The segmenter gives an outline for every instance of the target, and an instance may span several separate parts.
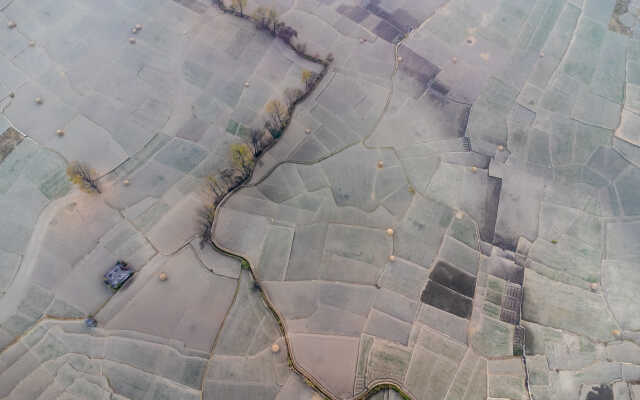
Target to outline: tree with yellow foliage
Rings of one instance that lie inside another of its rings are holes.
[[[87,193],[101,193],[97,181],[95,171],[86,164],[78,161],[73,161],[67,168],[66,172],[71,182],[77,185],[82,190]]]
[[[233,168],[234,168],[242,172],[244,176],[248,176],[252,170],[255,164],[255,161],[253,153],[249,146],[245,143],[236,143],[231,145],[231,160]]]
[[[278,29],[283,25],[278,22],[278,16],[276,11],[272,9],[268,9],[267,12],[267,19],[270,29],[275,36],[278,32]]]
[[[268,27],[267,13],[267,9],[264,7],[258,7],[251,16],[254,21],[259,29],[263,29]]]
[[[247,0],[232,0],[231,4],[231,8],[235,11],[238,11],[240,14],[240,16],[244,16],[244,9],[246,8],[247,4]]]
[[[271,120],[272,126],[275,130],[279,131],[283,128],[288,117],[288,110],[286,106],[276,99],[272,99],[265,105],[265,110]]]
[[[262,7],[258,7],[253,13],[252,18],[257,25],[258,29],[267,29],[271,31],[275,34],[278,23],[277,13],[273,9],[269,8]]]
[[[305,69],[304,68],[301,75],[302,81],[305,85],[306,92],[312,89],[317,79],[317,74],[312,71]]]

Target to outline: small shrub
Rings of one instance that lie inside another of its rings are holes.
[[[87,193],[101,193],[97,181],[95,171],[86,164],[78,161],[73,161],[67,168],[66,172],[71,182],[79,186],[79,188]]]
[[[246,270],[250,270],[250,265],[247,260],[242,259],[241,262],[241,269]]]

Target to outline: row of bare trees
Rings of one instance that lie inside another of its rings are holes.
[[[324,59],[318,54],[308,54],[306,44],[293,39],[298,39],[298,32],[292,27],[279,20],[277,12],[273,8],[261,7],[257,7],[254,12],[250,15],[246,13],[248,0],[231,0],[231,6],[226,6],[224,0],[213,0],[222,11],[232,13],[239,17],[244,18],[254,23],[256,28],[270,32],[272,36],[280,38],[296,52],[300,56],[308,60],[322,64],[326,66],[333,61],[333,56],[330,52]]]
[[[284,101],[277,99],[271,99],[265,106],[265,113],[267,118],[262,129],[251,129],[248,143],[236,143],[231,145],[230,149],[231,167],[220,171],[216,175],[212,175],[207,178],[207,190],[211,198],[209,205],[202,210],[201,223],[201,244],[210,243],[212,231],[213,220],[216,208],[225,195],[240,185],[248,179],[254,169],[257,158],[277,140],[290,123],[292,113],[297,103],[303,100],[315,87],[323,75],[304,69],[301,73],[301,80],[304,85],[304,89],[294,88],[289,88],[284,91]]]
[[[255,165],[255,159],[254,152],[247,143],[235,143],[230,146],[231,167],[219,171],[217,175],[210,175],[206,181],[206,188],[210,198],[208,204],[204,206],[200,213],[200,246],[203,247],[207,244],[211,244],[213,226],[216,208],[225,195],[245,181],[251,173]]]
[[[293,37],[297,37],[297,31],[294,29],[288,26],[283,22],[279,21],[277,13],[274,9],[265,7],[259,7],[250,15],[246,15],[245,11],[247,7],[247,0],[232,0],[231,3],[230,10],[238,14],[240,17],[247,18],[253,21],[258,29],[268,30],[273,35],[281,38],[289,44]],[[225,9],[225,7],[221,0],[218,0],[221,8]]]
[[[308,70],[303,70],[300,76],[305,89],[289,88],[284,91],[283,100],[277,99],[271,99],[265,106],[266,120],[263,127],[251,130],[247,143],[237,143],[230,146],[231,167],[220,171],[208,177],[206,186],[211,198],[210,204],[203,209],[202,214],[201,245],[211,242],[212,228],[214,221],[216,207],[228,193],[244,183],[251,175],[256,164],[256,160],[280,137],[289,124],[296,105],[303,100],[312,92],[328,70],[328,65],[333,61],[333,57],[330,53],[326,58],[322,58],[318,55],[311,55],[306,53],[306,45],[297,41],[298,34],[296,30],[279,20],[277,13],[273,8],[257,7],[251,15],[247,15],[247,8],[248,0],[232,0],[229,7],[225,5],[224,0],[214,0],[221,10],[252,21],[257,29],[267,31],[273,36],[281,39],[295,51],[302,58],[322,65],[322,71],[318,73]]]

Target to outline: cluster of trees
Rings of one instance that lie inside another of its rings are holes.
[[[237,12],[239,12],[240,16],[244,17],[244,11],[247,5],[247,0],[232,0],[231,5],[231,9]]]
[[[251,19],[255,24],[257,28],[267,30],[274,36],[280,37],[288,43],[290,43],[291,39],[297,36],[297,31],[279,20],[278,17],[277,12],[271,8],[262,7],[258,7],[250,16],[245,14],[247,6],[247,0],[231,0],[230,10],[236,13],[241,17]],[[224,9],[226,7],[219,1],[219,6]]]
[[[213,0],[223,12],[231,12],[238,16],[249,20],[253,22],[257,28],[269,31],[275,37],[279,37],[293,49],[302,57],[309,60],[320,63],[326,66],[333,61],[333,55],[329,53],[325,59],[316,54],[312,55],[307,53],[305,43],[294,41],[293,39],[298,37],[298,32],[293,28],[278,19],[277,12],[271,8],[263,7],[259,7],[250,15],[246,14],[248,0],[231,0],[230,6],[225,5],[225,0]]]
[[[234,143],[230,147],[231,168],[219,171],[217,175],[212,175],[207,178],[207,190],[211,197],[210,205],[206,206],[201,213],[201,244],[210,243],[213,223],[216,208],[225,195],[247,180],[255,167],[256,159],[279,138],[290,122],[295,105],[313,90],[323,75],[304,69],[301,74],[301,80],[304,85],[304,90],[296,88],[284,90],[285,102],[278,99],[271,99],[265,106],[265,112],[267,119],[262,129],[251,129],[248,143]]]
[[[231,163],[232,167],[219,171],[218,176],[209,176],[207,179],[207,191],[213,195],[213,206],[215,207],[224,196],[247,179],[253,170],[255,163],[255,159],[254,152],[247,143],[236,143],[231,145],[230,149]]]
[[[260,156],[264,150],[268,148],[274,141],[274,137],[268,129],[252,129],[250,136],[250,143],[253,153],[256,158]]]
[[[300,77],[306,89],[285,89],[285,102],[278,99],[271,99],[265,106],[265,112],[267,119],[262,129],[256,128],[251,130],[248,143],[235,143],[230,146],[231,167],[220,171],[217,176],[209,176],[207,184],[208,190],[213,196],[213,204],[215,208],[224,195],[244,182],[250,175],[254,169],[256,160],[282,133],[290,123],[291,115],[296,104],[314,89],[321,75],[309,70],[303,70]]]
[[[280,22],[276,11],[270,8],[258,7],[252,15],[251,17],[255,23],[258,29],[265,29],[270,31],[273,35],[277,35],[278,31],[284,27],[284,23]]]
[[[254,153],[248,144],[244,143],[236,143],[231,145],[230,150],[231,161],[232,167],[222,170],[216,175],[209,176],[206,181],[206,189],[211,197],[210,201],[200,212],[199,220],[200,228],[200,247],[211,243],[213,226],[216,207],[226,194],[244,182],[252,172],[255,165],[255,158]]]
[[[329,64],[334,59],[330,53],[324,60],[317,55],[312,56],[306,53],[306,45],[302,43],[294,43],[293,38],[297,38],[298,34],[296,30],[279,21],[277,13],[271,8],[259,7],[250,15],[246,15],[247,5],[247,0],[231,0],[231,4],[228,8],[222,0],[215,0],[222,10],[250,20],[254,23],[257,29],[266,30],[274,36],[283,40],[303,58],[322,64],[323,68],[321,74],[308,70],[303,70],[300,76],[305,89],[289,88],[284,91],[284,99],[271,99],[265,106],[266,120],[262,128],[251,129],[248,143],[235,143],[230,146],[231,167],[223,170],[207,178],[207,190],[212,198],[210,204],[201,211],[201,245],[211,242],[212,229],[215,215],[215,210],[225,195],[239,186],[249,178],[255,166],[256,159],[278,139],[290,123],[292,113],[296,105],[308,96],[325,74]]]

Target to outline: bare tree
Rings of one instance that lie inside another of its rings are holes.
[[[297,37],[298,35],[297,31],[293,28],[285,25],[281,27],[278,31],[278,36],[283,39],[286,43],[290,43],[293,37]]]
[[[209,176],[206,181],[206,185],[209,191],[214,197],[214,204],[217,204],[218,200],[219,199],[226,194],[227,190],[226,185],[218,180],[218,178],[213,176]]]
[[[269,27],[268,12],[267,8],[263,7],[258,7],[254,12],[252,15],[252,18],[256,24],[256,26],[260,29],[270,29]]]
[[[302,97],[303,93],[300,89],[296,88],[288,88],[284,90],[284,95],[288,104],[288,105],[290,109],[297,100],[301,97]]]
[[[262,140],[263,133],[261,130],[257,129],[252,129],[250,135],[250,140],[253,151],[253,153],[254,157],[260,154],[262,150],[261,142]]]
[[[273,137],[268,129],[262,129],[264,130],[256,129],[252,129],[250,139],[253,151],[254,157],[258,157],[273,141]]]
[[[75,161],[68,165],[66,172],[71,182],[79,186],[80,189],[88,193],[101,193],[97,181],[95,171],[89,167],[86,163]]]
[[[272,9],[267,9],[266,15],[269,26],[269,28],[274,36],[277,34],[278,28],[281,24],[278,20],[278,16],[276,11]]]
[[[244,16],[244,9],[246,8],[247,4],[247,0],[232,0],[231,4],[231,8],[234,10],[239,12],[241,16]]]
[[[233,189],[240,184],[241,184],[244,179],[244,172],[234,168],[226,168],[220,172],[220,178],[225,185],[227,192]]]
[[[284,127],[286,119],[288,118],[288,111],[286,107],[277,99],[273,99],[266,104],[265,109],[271,120],[272,126],[275,130],[280,130]]]
[[[212,236],[213,226],[215,215],[215,206],[211,205],[212,206],[206,206],[202,209],[198,215],[201,235],[200,240],[200,247],[204,248],[205,244],[212,244]]]
[[[272,144],[274,140],[274,138],[271,133],[268,129],[265,129],[261,138],[261,145],[262,151]]]

